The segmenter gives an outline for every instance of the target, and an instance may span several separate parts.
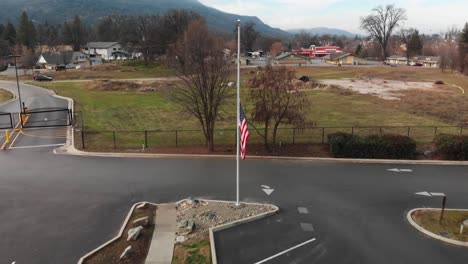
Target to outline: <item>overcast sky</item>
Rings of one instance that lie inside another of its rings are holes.
[[[353,33],[363,33],[359,28],[359,18],[368,14],[372,8],[378,5],[394,4],[396,6],[406,9],[407,13],[408,19],[404,24],[408,27],[414,27],[425,33],[439,33],[454,25],[460,28],[468,21],[468,0],[395,0],[391,1],[371,0],[199,0],[204,4],[226,12],[244,15],[257,16],[264,22],[271,26],[283,29],[308,28],[315,27],[332,27],[347,30]]]

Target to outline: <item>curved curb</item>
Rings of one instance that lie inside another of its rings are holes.
[[[210,249],[211,251],[212,264],[217,264],[216,245],[215,247],[214,233],[220,231],[239,225],[257,220],[273,215],[279,212],[279,207],[272,204],[267,204],[248,202],[241,202],[241,203],[249,205],[270,206],[274,210],[255,215],[228,223],[209,228]],[[236,202],[232,201],[218,200],[202,199],[196,199],[201,201],[214,202],[223,203],[227,203],[231,204]],[[184,199],[176,203],[177,205],[182,202],[186,201],[188,199]]]
[[[89,252],[85,255],[80,258],[78,262],[78,264],[82,264],[85,260],[92,256],[102,249],[118,239],[122,237],[124,231],[129,221],[132,214],[137,206],[144,203],[149,204],[156,206],[157,206],[157,204],[149,202],[142,201],[142,202],[135,203],[131,208],[118,234],[114,237],[95,249]]]
[[[468,247],[468,242],[463,242],[451,239],[438,235],[427,230],[420,226],[413,220],[411,215],[415,212],[421,210],[440,210],[440,208],[416,208],[411,210],[410,210],[407,215],[407,219],[409,223],[419,231],[428,236],[441,241],[451,244],[466,247]],[[444,209],[447,211],[468,211],[468,209]]]

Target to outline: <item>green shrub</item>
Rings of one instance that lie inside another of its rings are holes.
[[[437,148],[437,152],[447,159],[458,160],[468,160],[468,136],[460,135],[439,135],[434,141]]]
[[[381,159],[414,159],[416,151],[416,142],[412,139],[406,136],[386,134],[384,135],[371,135],[366,137],[362,137],[345,133],[340,132],[328,135],[328,141],[330,146],[330,150],[333,156],[339,158],[358,158]]]

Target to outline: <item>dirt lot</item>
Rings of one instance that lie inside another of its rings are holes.
[[[411,82],[395,80],[388,80],[373,78],[344,78],[342,79],[336,79],[324,80],[320,82],[327,85],[333,85],[339,87],[343,89],[348,89],[356,92],[362,94],[368,94],[373,95],[386,100],[398,100],[405,94],[401,92],[415,89],[420,90],[438,90],[440,85],[436,85],[431,82]]]

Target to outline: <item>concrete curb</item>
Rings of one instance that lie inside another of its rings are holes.
[[[332,158],[302,157],[274,156],[249,156],[249,160],[287,160],[298,161],[321,162],[346,163],[371,164],[391,164],[398,165],[396,164],[413,165],[439,165],[462,166],[468,166],[468,161],[449,161],[427,160],[393,160],[371,159],[354,159]],[[184,158],[190,159],[199,158],[235,159],[235,155],[222,155],[200,154],[162,154],[140,153],[116,153],[94,152],[89,152],[78,150],[72,145],[67,145],[62,148],[62,151],[55,153],[58,154],[72,155],[79,156],[94,157],[117,158],[147,158],[151,159]],[[72,136],[73,138],[73,131]]]
[[[130,210],[117,236],[111,239],[95,249],[89,252],[85,255],[79,259],[78,264],[81,264],[87,259],[102,249],[118,239],[122,237],[124,231],[129,221],[132,214],[137,206],[144,203],[150,204],[156,206],[158,205],[153,203],[147,202],[138,202],[133,205]]]
[[[271,204],[265,204],[249,202],[241,202],[241,203],[249,205],[270,206],[274,210],[256,215],[242,219],[237,220],[232,222],[209,228],[210,247],[212,259],[212,264],[217,264],[216,245],[215,247],[214,233],[220,231],[239,225],[257,220],[276,214],[279,210],[279,207]],[[198,199],[196,200],[210,202],[227,203],[231,204],[236,202],[232,201],[219,200],[203,199]],[[183,202],[189,199],[184,199],[175,204],[178,205]]]
[[[466,247],[468,247],[468,242],[463,242],[447,238],[428,231],[422,227],[417,224],[412,218],[412,214],[417,211],[422,210],[436,210],[440,211],[442,209],[438,208],[416,208],[411,210],[410,210],[407,215],[407,219],[409,223],[419,231],[428,236],[441,241],[451,244]],[[444,210],[451,211],[468,211],[468,209],[446,209]]]

